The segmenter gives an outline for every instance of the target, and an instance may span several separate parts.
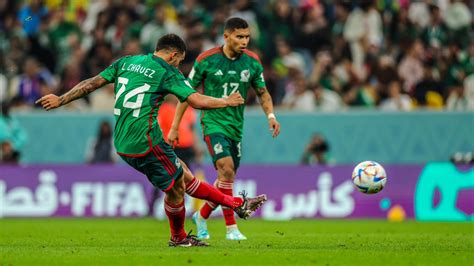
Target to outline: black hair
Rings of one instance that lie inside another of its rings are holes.
[[[247,22],[243,19],[238,17],[234,17],[229,19],[228,19],[225,24],[224,30],[232,32],[237,29],[247,29],[249,26]]]
[[[165,50],[171,50],[173,49],[180,53],[185,53],[186,51],[186,45],[182,38],[175,34],[166,34],[159,39],[156,46],[156,51]]]

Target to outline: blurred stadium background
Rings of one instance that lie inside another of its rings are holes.
[[[153,52],[158,37],[166,33],[176,33],[186,40],[188,51],[181,70],[186,76],[199,53],[223,43],[222,33],[225,20],[233,15],[246,19],[251,27],[251,49],[262,58],[267,86],[273,98],[283,133],[276,139],[272,139],[254,91],[248,95],[244,134],[242,167],[237,174],[236,190],[245,189],[251,194],[267,193],[271,199],[257,215],[263,219],[288,221],[295,218],[352,220],[356,218],[398,221],[410,220],[467,222],[467,251],[473,251],[474,175],[474,59],[473,2],[454,0],[425,1],[393,0],[356,1],[304,0],[183,0],[98,0],[86,1],[36,0],[22,1],[0,0],[0,101],[3,105],[0,120],[0,217],[153,217],[161,220],[165,218],[162,206],[163,195],[155,193],[144,177],[120,162],[114,154],[110,133],[113,122],[113,86],[107,86],[80,100],[47,114],[33,103],[47,93],[64,94],[80,81],[98,73],[120,56]],[[182,149],[191,149],[194,153],[189,159],[197,176],[211,182],[215,179],[215,173],[201,136],[197,111],[184,120],[189,127]],[[374,160],[384,165],[388,174],[387,187],[377,195],[367,196],[356,191],[350,179],[353,166],[364,160]],[[0,262],[19,261],[12,258],[15,224],[26,224],[24,220],[2,219],[5,252]],[[159,118],[163,125],[170,122],[176,100],[169,97]],[[188,213],[201,203],[187,200]],[[464,262],[474,263],[473,256],[464,254]],[[445,224],[446,231],[457,225]]]

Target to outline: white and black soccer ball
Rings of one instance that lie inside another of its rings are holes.
[[[352,180],[357,189],[363,193],[368,194],[374,194],[379,192],[383,189],[386,184],[387,180],[387,176],[385,170],[379,163],[372,161],[365,161],[358,164],[354,169],[352,175]]]

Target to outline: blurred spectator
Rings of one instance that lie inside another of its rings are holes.
[[[287,84],[291,77],[298,73],[304,74],[304,59],[299,53],[292,51],[291,47],[285,39],[279,38],[276,41],[277,56],[273,59],[271,63],[273,73],[276,75],[277,79],[275,95],[274,100],[278,103],[282,102],[282,100],[286,93],[285,88]]]
[[[339,94],[336,92],[325,88],[320,85],[315,85],[312,89],[314,96],[315,107],[317,111],[330,112],[341,111],[345,109],[345,106],[343,101]]]
[[[76,23],[66,20],[66,12],[65,7],[60,7],[53,12],[49,28],[49,38],[50,44],[54,51],[57,58],[57,65],[55,71],[57,73],[61,73],[68,62],[69,62],[72,52],[81,49],[80,42],[82,35],[79,27]]]
[[[474,43],[470,44],[469,51],[462,50],[458,43],[452,43],[449,45],[450,59],[450,63],[446,75],[445,83],[448,87],[454,84],[462,83],[467,76],[474,73]]]
[[[303,111],[315,111],[315,105],[314,96],[312,92],[308,88],[307,82],[302,74],[298,74],[287,86],[287,92],[283,100],[283,105],[288,108],[292,110]]]
[[[87,69],[89,72],[89,76],[93,76],[98,74],[104,69],[110,65],[113,61],[114,55],[112,50],[112,46],[107,42],[99,42],[92,46],[91,50],[87,53],[86,60]]]
[[[378,83],[378,89],[380,96],[382,100],[388,97],[389,89],[388,85],[393,81],[398,81],[398,75],[394,60],[391,56],[387,55],[383,55],[379,57],[378,63],[376,67],[373,72],[374,76]]]
[[[2,102],[7,100],[8,90],[7,81],[6,76],[1,73],[0,74],[0,102]]]
[[[408,11],[408,16],[411,21],[419,28],[423,28],[427,27],[430,21],[430,14],[428,5],[426,2],[428,1],[418,1],[420,2],[416,2],[410,3]]]
[[[77,62],[71,62],[65,66],[65,68],[61,76],[61,84],[60,82],[58,93],[62,95],[63,94],[67,92],[80,82],[80,81],[84,79],[84,74],[82,73],[82,69],[80,65],[77,64]]]
[[[19,11],[18,15],[18,19],[23,28],[24,32],[29,36],[34,36],[38,34],[39,30],[41,24],[43,19],[46,19],[48,15],[48,11],[46,7],[42,4],[43,0],[30,0],[28,4],[24,5]]]
[[[399,76],[403,81],[403,90],[406,92],[411,92],[416,84],[423,78],[423,63],[424,49],[422,41],[418,39],[412,43],[408,52],[403,58],[400,63],[398,68],[398,72]]]
[[[90,141],[86,154],[86,161],[91,164],[106,163],[115,163],[118,158],[113,143],[113,134],[111,124],[107,121],[102,121],[99,127],[99,130],[96,138]]]
[[[349,89],[344,95],[344,100],[345,104],[352,106],[371,107],[375,106],[379,100],[379,95],[376,88],[373,80],[368,80],[363,83],[354,86]]]
[[[444,19],[446,24],[449,29],[449,32],[452,36],[454,42],[459,43],[463,48],[468,46],[472,41],[472,8],[473,4],[470,0],[471,6],[471,11],[463,1],[457,0],[453,0],[447,7],[444,13]]]
[[[138,55],[142,53],[142,51],[139,40],[137,39],[132,39],[127,42],[126,42],[125,46],[123,50],[122,56],[133,55]]]
[[[409,19],[408,10],[405,8],[400,8],[400,10],[393,15],[393,18],[390,23],[388,35],[388,39],[391,45],[399,45],[401,50],[408,50],[407,44],[416,39],[417,35],[417,28],[413,22]]]
[[[410,98],[407,94],[403,94],[402,91],[400,82],[396,80],[391,81],[388,87],[388,98],[383,101],[380,105],[380,109],[386,111],[410,111],[412,108],[412,103]]]
[[[357,74],[360,79],[365,79],[366,75],[363,65],[366,60],[367,53],[377,53],[382,44],[383,37],[381,16],[375,8],[372,1],[362,1],[360,4],[360,8],[357,8],[352,11],[347,19],[344,30],[344,37],[350,44],[353,62]]]
[[[21,75],[17,89],[13,96],[13,105],[18,106],[34,107],[34,102],[42,96],[52,92],[53,88],[53,82],[52,77],[48,70],[42,68],[38,62],[35,58],[29,57],[25,62],[23,66],[23,74]]]
[[[93,29],[101,28],[105,27],[106,20],[101,22],[99,22],[99,20],[100,14],[105,15],[105,11],[109,5],[108,1],[92,1],[89,5],[86,13],[86,17],[83,23],[83,31],[88,34],[89,34],[95,30]]]
[[[423,70],[423,77],[416,85],[412,92],[418,106],[422,106],[430,108],[442,108],[444,104],[443,96],[444,90],[444,86],[442,82],[436,78],[433,74],[433,67],[429,63],[425,63]]]
[[[13,149],[11,142],[7,141],[2,141],[4,142],[0,142],[1,149],[0,154],[0,163],[3,164],[18,164],[20,159],[20,155],[19,152]]]
[[[313,85],[318,84],[326,88],[337,91],[340,91],[340,84],[335,80],[339,79],[334,79],[333,72],[333,60],[331,54],[327,50],[323,50],[316,55],[314,61],[314,67],[310,75],[309,79],[309,83]],[[339,73],[342,75],[348,75],[347,71],[345,74]],[[343,71],[346,72],[345,68]]]
[[[90,102],[91,108],[94,112],[98,112],[111,113],[114,108],[115,102],[114,86],[113,84],[109,84],[99,89],[94,92],[94,93],[90,95]]]
[[[426,45],[433,48],[437,49],[447,44],[447,36],[448,30],[442,19],[441,15],[441,11],[439,7],[433,4],[429,5],[430,16],[430,20],[429,24],[425,29],[423,33],[423,37]]]
[[[327,21],[323,14],[324,10],[322,5],[316,4],[312,6],[308,6],[301,14],[301,19],[298,34],[298,38],[297,43],[299,47],[307,49],[313,54],[317,53],[321,49],[330,45],[331,30]]]
[[[20,158],[20,154],[23,148],[27,141],[27,136],[26,132],[20,124],[16,118],[10,116],[10,103],[6,102],[0,103],[2,112],[0,118],[0,142],[2,146],[2,161],[7,162],[18,162]]]
[[[266,30],[269,35],[270,40],[274,40],[277,39],[277,36],[286,40],[291,40],[293,37],[293,33],[296,32],[296,20],[298,16],[296,10],[290,5],[289,0],[276,0],[269,11],[267,17],[268,23]],[[275,49],[270,47],[269,47],[269,49]],[[273,55],[273,53],[269,55]]]
[[[278,57],[275,58],[273,62],[274,67],[278,70],[278,64],[282,64],[283,69],[280,71],[286,71],[281,74],[286,75],[291,75],[298,72],[305,74],[305,64],[303,56],[299,53],[293,50],[290,44],[285,40],[281,38],[277,38],[276,42]]]
[[[464,84],[459,83],[452,87],[451,87],[449,95],[447,99],[446,106],[447,110],[460,111],[474,111],[474,74],[472,74],[465,79]]]
[[[189,36],[187,40],[189,44],[187,47],[186,56],[184,60],[181,63],[180,69],[183,73],[183,74],[187,76],[191,70],[194,64],[194,62],[198,55],[203,51],[204,47],[204,40],[202,35],[200,34],[195,34],[197,35]]]
[[[120,51],[123,47],[124,43],[130,38],[128,30],[132,22],[132,19],[129,13],[125,10],[119,10],[116,16],[115,23],[107,29],[105,34],[105,38],[112,46],[113,51],[116,52]]]
[[[312,165],[317,164],[324,165],[330,163],[332,160],[329,155],[330,147],[326,140],[325,140],[324,136],[318,133],[314,133],[310,141],[306,147],[304,152],[302,156],[301,163],[307,165]]]
[[[180,30],[178,25],[174,22],[166,19],[166,15],[165,10],[162,5],[157,5],[155,9],[153,20],[144,25],[141,32],[140,37],[140,42],[143,50],[147,53],[153,52],[155,49],[157,39],[163,35],[169,33],[173,33],[177,34],[181,33],[182,38],[182,30]]]

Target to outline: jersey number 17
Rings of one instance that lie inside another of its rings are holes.
[[[224,92],[222,98],[225,98],[229,96],[237,91],[239,87],[239,83],[234,83],[230,82],[232,83],[224,83],[222,87],[224,88]],[[228,95],[229,85],[231,89],[231,91]]]

